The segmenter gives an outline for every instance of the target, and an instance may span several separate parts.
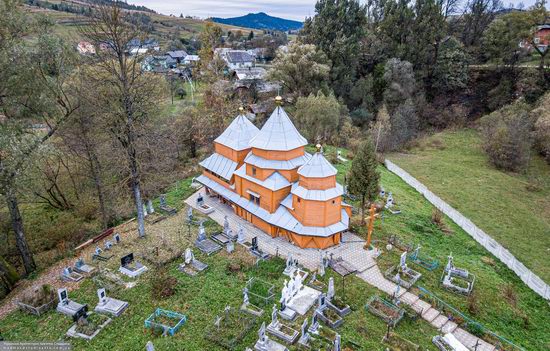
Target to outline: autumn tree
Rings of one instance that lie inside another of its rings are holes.
[[[294,116],[298,127],[307,139],[317,143],[323,144],[330,141],[338,132],[342,115],[342,107],[332,93],[326,96],[321,92],[318,92],[317,95],[311,94],[306,97],[298,97],[296,104],[296,109]]]
[[[324,92],[328,92],[328,87],[330,68],[326,55],[312,44],[301,44],[296,42],[287,47],[289,51],[278,49],[276,58],[269,73],[269,78],[279,82],[292,93],[301,96],[306,96],[312,93],[316,94],[320,90]]]
[[[375,200],[379,188],[380,174],[377,168],[377,163],[375,150],[371,139],[366,139],[359,147],[358,151],[353,160],[350,171],[348,175],[348,191],[354,195],[360,197],[361,201],[361,223],[365,225],[365,209],[368,201],[370,202]]]
[[[19,207],[18,190],[19,181],[36,152],[54,136],[63,122],[68,119],[78,107],[67,92],[71,91],[69,79],[73,68],[71,50],[57,37],[51,33],[52,23],[42,16],[35,20],[22,10],[21,3],[16,0],[0,0],[0,7],[0,89],[0,191],[7,203],[17,248],[22,260],[25,271],[28,275],[37,268],[26,238],[21,211]],[[36,40],[26,40],[31,34]]]
[[[214,58],[214,50],[221,45],[221,38],[223,33],[221,28],[212,22],[207,20],[199,38],[201,45],[201,47],[198,53],[200,58],[200,66],[202,70],[207,70],[211,62]]]
[[[139,162],[139,152],[138,145],[141,134],[140,130],[147,122],[155,110],[159,94],[159,86],[153,82],[141,69],[141,56],[127,56],[128,43],[133,39],[145,39],[145,33],[125,20],[126,14],[117,4],[110,6],[98,6],[93,13],[88,26],[82,27],[81,35],[99,47],[100,43],[108,43],[108,50],[98,50],[97,54],[98,58],[94,76],[101,87],[101,94],[98,94],[98,108],[103,109],[106,127],[125,152],[128,170],[128,184],[132,192],[138,223],[138,232],[141,237],[145,235],[143,206],[141,183],[142,175]]]

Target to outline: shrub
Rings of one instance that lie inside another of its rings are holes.
[[[483,328],[482,325],[479,324],[474,322],[470,322],[466,324],[466,329],[472,334],[478,337],[483,337],[485,333]]]
[[[520,171],[526,168],[528,164],[532,144],[531,131],[533,123],[528,111],[528,105],[522,102],[511,104],[482,118],[480,122],[484,140],[484,149],[490,160],[497,168],[509,171]]]
[[[166,269],[162,268],[151,278],[151,291],[153,298],[159,299],[162,298],[166,298],[174,295],[176,291],[177,279],[171,276],[167,273]]]
[[[532,118],[536,120],[534,128],[535,132],[535,145],[537,149],[540,153],[545,158],[548,163],[550,163],[550,93],[548,93],[541,98],[539,107],[535,108],[532,112]]]

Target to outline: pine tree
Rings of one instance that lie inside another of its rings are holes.
[[[372,201],[374,200],[377,194],[379,187],[380,174],[377,169],[377,164],[374,146],[370,138],[362,142],[359,148],[358,152],[353,161],[348,177],[348,191],[352,194],[361,198],[361,223],[365,225],[365,208],[367,200]]]

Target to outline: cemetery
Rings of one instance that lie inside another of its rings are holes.
[[[93,260],[93,274],[79,273],[84,276],[76,290],[59,295],[65,315],[46,311],[39,316],[16,313],[15,318],[9,316],[2,328],[3,334],[14,336],[9,326],[14,326],[25,335],[32,335],[45,340],[64,338],[68,328],[78,327],[77,332],[87,335],[84,323],[80,326],[69,316],[86,314],[88,323],[102,326],[102,314],[113,320],[99,332],[94,326],[95,339],[70,338],[75,350],[96,349],[105,351],[119,348],[142,349],[151,340],[159,351],[173,347],[192,350],[250,349],[257,350],[334,350],[335,344],[343,350],[379,349],[380,342],[387,333],[387,324],[394,326],[387,347],[434,349],[432,339],[439,331],[421,318],[400,323],[406,314],[403,302],[393,303],[391,296],[381,297],[379,290],[358,278],[353,268],[344,260],[321,255],[318,264],[305,268],[287,254],[268,255],[270,242],[261,236],[246,245],[236,245],[230,254],[212,239],[205,237],[220,248],[214,252],[203,252],[196,245],[201,234],[223,232],[223,215],[219,225],[198,211],[193,217],[193,224],[186,225],[186,211],[180,211],[161,222],[148,225],[148,237],[137,240],[134,222],[118,229],[119,240],[109,236],[112,246],[105,251],[105,242],[95,244],[88,251],[78,255],[85,262],[91,258],[97,245],[101,250],[100,255],[130,259],[129,254],[133,254],[131,268],[136,269],[135,262],[146,259],[150,272],[135,279],[120,272],[122,261],[117,259]],[[432,270],[419,264],[422,280],[415,283],[410,290],[417,293],[417,284],[422,284],[466,312],[467,302],[446,291],[440,282],[441,266]],[[174,295],[159,302],[150,298],[150,279],[160,269],[166,269],[169,276],[176,278],[181,289]],[[391,228],[401,225],[408,214],[409,209],[398,216],[387,217],[379,230],[378,245],[383,249]],[[157,246],[161,255],[170,249],[184,253],[183,257],[177,255],[176,260],[149,264],[148,253],[154,254]],[[383,250],[377,262],[383,272],[403,256],[401,252]],[[105,301],[112,299],[126,304],[119,314],[98,310],[102,297]],[[438,260],[449,255],[428,240],[421,246]],[[195,271],[194,263],[200,262],[209,267],[192,276],[179,270],[181,262]],[[458,243],[451,248],[461,263],[468,253],[460,249]],[[21,324],[34,325],[35,321],[43,321],[51,327],[39,326],[31,329]],[[412,250],[404,263],[418,264]],[[399,282],[409,278],[398,265]],[[476,281],[476,294],[488,284]],[[86,303],[93,302],[94,313],[88,313]],[[241,311],[243,304],[256,313]],[[229,271],[228,267],[238,262],[238,269]],[[285,312],[294,315],[292,319],[284,319]],[[400,194],[401,206],[405,207],[405,198]],[[453,266],[452,274],[464,270]],[[185,255],[188,247],[193,255]],[[230,223],[232,228],[240,228],[234,223]],[[324,293],[325,301],[318,301]],[[102,295],[97,289],[105,289]]]

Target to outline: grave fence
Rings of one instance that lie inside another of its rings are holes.
[[[387,169],[398,176],[409,185],[420,193],[433,205],[445,214],[479,243],[508,267],[531,289],[544,298],[550,301],[550,286],[530,270],[511,253],[467,218],[432,192],[423,184],[389,160],[385,158],[385,165]]]

